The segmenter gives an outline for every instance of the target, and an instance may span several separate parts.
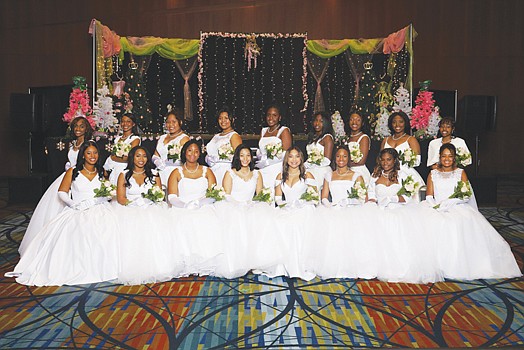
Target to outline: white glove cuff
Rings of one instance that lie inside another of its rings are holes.
[[[61,201],[66,205],[70,207],[74,206],[75,204],[75,202],[70,198],[68,193],[62,191],[58,191],[58,196]]]

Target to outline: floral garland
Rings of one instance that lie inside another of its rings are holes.
[[[94,128],[97,126],[92,116],[93,112],[90,104],[90,100],[89,95],[87,89],[86,79],[81,76],[74,76],[73,79],[74,86],[69,99],[69,105],[68,110],[63,116],[63,121],[69,123],[75,118],[81,116],[85,117],[89,124]]]

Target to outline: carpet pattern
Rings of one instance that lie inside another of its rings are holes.
[[[250,274],[241,278],[231,280],[208,277],[192,277],[176,279],[168,282],[138,286],[124,286],[110,283],[57,287],[29,287],[17,284],[13,279],[0,277],[0,349],[66,349],[70,348],[127,349],[188,349],[259,348],[274,349],[317,348],[371,348],[500,347],[524,347],[524,279],[457,281],[453,280],[425,285],[346,279],[315,280],[307,282],[299,279],[273,278]],[[510,244],[521,267],[524,256],[524,211],[520,208],[482,208],[482,212]],[[30,212],[18,210],[0,220],[0,275],[12,269],[18,260],[17,248],[30,218]]]

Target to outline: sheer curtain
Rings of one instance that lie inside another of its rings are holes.
[[[324,100],[322,92],[321,83],[325,76],[329,66],[330,58],[325,59],[318,56],[308,51],[307,56],[307,63],[310,71],[312,75],[316,82],[316,88],[313,112],[321,112],[325,111],[325,107]]]
[[[184,80],[184,119],[188,121],[193,120],[193,113],[191,92],[190,90],[189,81],[195,70],[198,56],[194,56],[184,60],[176,60],[175,63],[182,76]]]

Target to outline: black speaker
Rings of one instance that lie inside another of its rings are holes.
[[[11,124],[14,129],[21,130],[28,132],[40,132],[42,129],[42,104],[41,96],[36,94],[15,93],[11,93],[10,98],[10,118]]]
[[[465,95],[459,102],[458,112],[459,116],[459,121],[462,129],[466,132],[477,132],[491,130],[495,130],[496,118],[497,100],[496,96],[474,95]]]

